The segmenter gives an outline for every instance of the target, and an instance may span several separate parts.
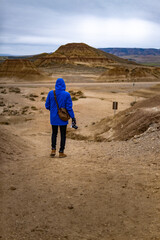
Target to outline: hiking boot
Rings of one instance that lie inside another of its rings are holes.
[[[64,158],[68,156],[62,152],[59,152],[59,158]]]
[[[53,157],[56,155],[56,150],[54,149],[52,149],[50,156]]]

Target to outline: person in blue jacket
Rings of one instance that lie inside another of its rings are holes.
[[[64,152],[66,140],[66,132],[68,121],[64,121],[59,118],[58,111],[55,99],[53,90],[51,90],[48,94],[45,105],[46,109],[48,109],[50,112],[50,123],[52,126],[52,130],[51,145],[52,149],[51,153],[51,157],[54,157],[56,154],[56,144],[57,140],[58,126],[60,126],[61,140],[60,142],[59,157],[62,158],[67,156]],[[58,78],[56,82],[55,87],[56,95],[59,108],[66,108],[69,114],[72,119],[72,125],[76,125],[76,121],[73,109],[72,108],[72,100],[69,92],[65,91],[66,90],[66,86],[64,81],[62,78]]]

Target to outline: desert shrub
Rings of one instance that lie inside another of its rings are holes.
[[[35,106],[31,106],[31,109],[34,110],[38,110]]]
[[[69,92],[71,95],[72,101],[75,101],[79,99],[80,98],[86,98],[83,93],[83,92],[79,90],[80,91],[76,91],[70,90]]]
[[[9,122],[5,121],[6,122],[0,122],[1,125],[9,125]]]
[[[37,95],[32,93],[28,96],[30,97],[37,98],[39,96]]]
[[[21,109],[29,109],[29,106],[26,106]]]
[[[84,96],[80,96],[79,98],[86,98],[86,96],[82,95]],[[104,99],[103,98],[103,100],[104,100]]]
[[[77,91],[77,93],[75,94],[79,95],[83,95],[83,92],[81,91]]]
[[[2,101],[0,101],[0,105],[1,107],[6,105],[5,104],[3,101]]]
[[[2,94],[6,94],[7,92],[6,88],[5,90],[4,88],[1,92]]]
[[[27,110],[28,112],[29,106],[26,106],[22,108],[21,113],[22,114],[26,114]]]
[[[32,101],[35,101],[34,97],[30,97],[28,98]]]
[[[46,97],[42,97],[41,100],[42,101],[46,101]]]
[[[77,97],[73,96],[72,99],[72,101],[77,101],[79,99]]]
[[[10,92],[20,93],[21,92],[20,88],[16,87],[10,87],[9,89],[9,93]]]
[[[16,105],[8,105],[8,108],[11,108],[15,106]]]
[[[111,91],[111,93],[118,93],[115,91]]]
[[[129,104],[132,106],[134,106],[136,103],[136,101],[134,101]]]

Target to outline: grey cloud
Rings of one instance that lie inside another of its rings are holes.
[[[1,0],[0,18],[1,22],[0,30],[1,38],[0,37],[1,48],[7,50],[7,43],[9,48],[15,48],[20,44],[19,51],[25,49],[31,52],[32,50],[43,52],[42,49],[51,51],[57,46],[68,42],[79,41],[87,41],[81,23],[88,19],[94,18],[95,21],[100,19],[99,24],[102,20],[111,19],[140,19],[148,21],[152,24],[155,23],[160,25],[160,0],[80,0],[22,0]],[[158,40],[153,41],[155,33],[153,31],[153,37],[144,41],[144,46],[153,47],[158,47]],[[97,36],[93,34],[93,39],[90,40],[95,46],[102,47],[102,46],[98,46],[100,43]],[[133,48],[137,44],[130,42],[130,48],[133,43]],[[104,27],[104,35],[107,35],[107,31]],[[119,47],[124,44],[119,42]],[[107,47],[108,42],[106,40],[106,46],[103,47]],[[35,47],[37,43],[39,47]],[[149,39],[151,45],[149,46]],[[125,45],[128,39],[124,43]],[[27,47],[27,44],[31,47]]]
[[[58,45],[53,45],[55,44],[49,45],[48,44],[44,46],[45,45],[33,44],[29,44],[31,45],[25,44],[5,44],[0,46],[0,53],[2,53],[14,55],[28,55],[37,54],[45,52],[49,52],[48,53],[53,52],[60,46]]]
[[[5,0],[3,6],[9,9],[11,5],[12,7],[16,6],[21,8],[24,13],[31,8],[36,10],[38,8],[43,9],[43,12],[47,11],[47,9],[60,13],[65,15],[76,14],[98,15],[102,17],[104,16],[113,17],[111,16],[118,17],[144,17],[149,20],[155,20],[159,21],[160,1],[158,0],[91,0],[93,1],[87,0],[50,0],[33,0],[35,1],[29,0],[13,0]]]

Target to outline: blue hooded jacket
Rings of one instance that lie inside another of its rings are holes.
[[[70,94],[71,93],[66,92],[66,86],[64,81],[62,78],[58,78],[55,85],[56,95],[59,108],[66,108],[71,118],[73,118],[75,117],[74,114],[72,107],[72,100]],[[50,121],[51,125],[67,125],[68,123],[68,121],[64,121],[59,118],[58,111],[56,103],[54,96],[54,93],[52,89],[48,94],[45,105],[46,109],[48,109],[50,112]]]

